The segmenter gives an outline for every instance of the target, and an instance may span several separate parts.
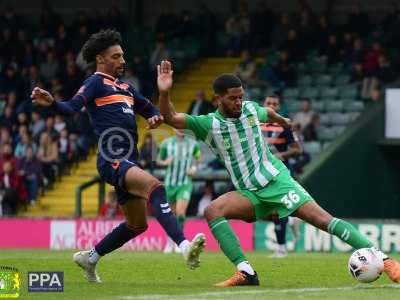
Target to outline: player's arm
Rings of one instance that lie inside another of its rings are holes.
[[[166,142],[165,140],[161,145],[156,162],[157,165],[162,167],[166,167],[170,165],[172,162],[174,157],[170,156],[168,158],[168,154]]]
[[[134,90],[132,90],[133,92],[134,97],[135,101],[135,111],[147,120],[148,124],[148,129],[154,129],[161,125],[163,122],[163,118],[160,113],[157,107],[152,104],[149,100],[142,95],[138,93]]]
[[[169,125],[177,129],[187,129],[186,120],[186,114],[182,113],[177,113],[170,99],[170,89],[172,88],[173,80],[173,73],[170,61],[161,61],[161,64],[157,66],[157,70],[158,74],[157,81],[159,92],[159,103],[161,115],[164,117],[164,122]]]
[[[83,96],[79,94],[76,95],[71,99],[67,101],[56,101],[52,95],[47,91],[36,86],[31,93],[31,97],[34,103],[38,104],[38,105],[47,107],[52,106],[59,112],[63,114],[72,114],[81,110],[85,103],[85,100]]]
[[[286,118],[277,113],[272,109],[268,107],[266,109],[265,107],[268,118],[268,122],[273,123],[277,123],[283,127],[286,128],[291,128],[292,124],[290,119],[288,118]]]

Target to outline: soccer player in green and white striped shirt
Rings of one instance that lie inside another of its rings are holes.
[[[237,268],[237,272],[229,279],[217,284],[218,288],[242,285],[259,285],[257,274],[247,260],[241,248],[237,238],[226,219],[238,219],[250,222],[259,219],[264,219],[276,213],[282,218],[291,215],[298,217],[308,223],[337,237],[356,249],[373,247],[372,242],[346,221],[333,217],[316,203],[307,191],[291,177],[288,170],[281,161],[271,154],[261,132],[260,123],[272,122],[277,123],[284,127],[290,127],[290,120],[282,117],[271,109],[259,106],[256,102],[243,101],[244,91],[240,79],[232,74],[223,74],[215,79],[213,87],[218,103],[218,110],[214,113],[194,117],[181,113],[176,112],[170,100],[169,92],[173,84],[171,63],[163,60],[158,68],[158,81],[160,109],[166,123],[175,128],[182,129],[190,129],[198,139],[205,141],[216,154],[224,163],[231,177],[236,190],[222,195],[212,202],[205,210],[205,216],[212,232],[224,253]],[[385,266],[384,270],[393,281],[400,282],[400,263],[380,252]]]
[[[164,184],[166,189],[167,199],[172,209],[175,214],[180,225],[183,228],[186,215],[186,211],[191,198],[192,188],[192,180],[191,178],[197,170],[199,161],[201,154],[200,148],[198,142],[192,138],[185,136],[183,132],[179,130],[176,130],[176,136],[168,138],[162,142],[157,163],[162,166],[167,166],[166,176],[165,174]],[[174,245],[172,240],[169,240],[164,250],[165,253],[171,253]]]

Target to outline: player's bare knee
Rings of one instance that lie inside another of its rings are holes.
[[[222,207],[219,206],[212,203],[208,206],[207,206],[204,212],[204,215],[208,222],[209,221],[210,221],[220,217],[224,217]]]
[[[147,222],[142,222],[144,223],[135,223],[133,224],[127,223],[127,227],[136,235],[143,233],[148,229],[148,225]]]

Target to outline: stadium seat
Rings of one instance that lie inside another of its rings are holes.
[[[298,86],[303,87],[311,86],[312,84],[312,76],[308,75],[306,75],[304,76],[299,78],[297,82]]]
[[[339,94],[340,98],[354,98],[354,99],[358,97],[358,89],[356,86],[352,85],[344,85],[346,86],[342,86],[339,90]]]
[[[313,101],[312,104],[312,109],[316,112],[320,113],[324,111],[325,109],[325,103],[322,101]]]
[[[349,115],[345,113],[341,113],[333,112],[334,113],[330,113],[330,118],[332,126],[333,125],[342,125],[340,126],[347,125],[350,121],[350,117]]]
[[[338,64],[334,64],[330,66],[329,65],[328,71],[330,75],[334,76],[338,77],[337,76],[343,72],[343,63],[336,63]]]
[[[320,97],[323,98],[336,98],[338,96],[339,92],[338,88],[336,87],[320,87]]]
[[[326,127],[324,126],[323,128],[322,126],[318,132],[318,136],[321,141],[329,141],[333,140],[336,136],[336,132],[335,132],[334,128],[330,127]]]
[[[332,100],[328,101],[326,101],[325,107],[327,112],[339,112],[343,111],[344,106],[344,102],[339,100],[338,101]]]
[[[346,74],[342,74],[340,75],[339,75],[335,78],[334,83],[336,85],[344,85],[348,83],[349,83],[350,79],[350,76]]]
[[[302,89],[300,93],[300,96],[303,98],[307,98],[314,99],[319,97],[319,90],[317,88],[313,87],[307,87],[303,89]]]
[[[291,99],[291,101],[287,100],[288,101],[285,101],[289,113],[294,113],[300,110],[302,104],[301,101],[298,101],[294,99]]]
[[[317,141],[313,141],[311,142],[305,142],[303,145],[304,152],[308,153],[311,157],[312,158],[313,158],[318,154],[320,153],[321,149],[321,143]]]
[[[346,103],[345,110],[349,112],[360,112],[364,110],[364,103],[360,101],[351,101]]]
[[[350,112],[352,113],[348,113],[350,121],[355,121],[358,117],[360,114],[360,112]]]
[[[283,97],[286,98],[295,98],[299,96],[299,90],[296,88],[287,88],[289,89],[285,89],[283,93]]]
[[[334,126],[331,128],[335,131],[336,135],[340,135],[341,134],[345,131],[346,127],[347,126],[341,126],[337,125],[339,126]]]
[[[331,84],[332,80],[332,76],[325,74],[321,75],[317,75],[315,76],[313,81],[316,86],[329,86]]]
[[[330,114],[326,113],[322,114],[320,114],[320,121],[321,125],[328,126],[332,123],[331,122]]]

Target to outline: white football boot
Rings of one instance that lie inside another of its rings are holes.
[[[101,280],[96,270],[96,263],[90,263],[89,260],[89,255],[90,251],[89,250],[87,251],[80,251],[74,254],[73,257],[73,261],[80,267],[85,271],[85,276],[88,281],[88,282],[97,283],[101,283]]]
[[[198,233],[188,245],[185,249],[182,249],[182,254],[185,260],[187,265],[190,269],[194,269],[198,267],[199,267],[200,263],[199,257],[202,251],[204,250],[205,244],[206,239],[204,234],[202,233]]]

